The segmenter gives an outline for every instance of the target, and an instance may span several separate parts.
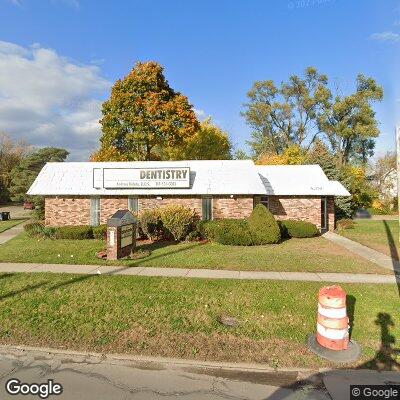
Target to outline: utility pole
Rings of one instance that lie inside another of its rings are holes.
[[[397,126],[396,130],[396,134],[397,154],[397,190],[398,208],[399,228],[399,235],[398,239],[400,244],[400,126]]]

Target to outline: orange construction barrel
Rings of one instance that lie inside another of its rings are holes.
[[[349,327],[346,306],[346,292],[339,286],[327,286],[320,289],[319,293],[318,304],[317,331],[316,339],[319,344],[324,347],[333,350],[344,350],[348,349],[349,343],[349,335],[348,331]]]

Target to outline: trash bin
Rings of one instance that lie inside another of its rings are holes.
[[[1,212],[0,215],[0,220],[6,221],[4,220],[10,220],[10,212]]]

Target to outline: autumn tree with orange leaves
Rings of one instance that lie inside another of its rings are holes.
[[[169,151],[181,146],[199,130],[199,124],[193,109],[186,96],[173,90],[164,76],[162,66],[155,62],[146,62],[144,63],[137,63],[130,73],[123,79],[116,82],[113,86],[110,99],[103,103],[102,110],[103,117],[100,121],[102,127],[101,148],[90,158],[94,161],[115,161],[171,159]]]

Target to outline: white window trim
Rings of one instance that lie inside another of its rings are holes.
[[[91,196],[90,211],[90,222],[92,226],[96,226],[100,225],[101,221],[101,202],[100,197],[97,197],[93,196],[92,198]]]
[[[140,204],[139,201],[139,197],[137,196],[128,196],[128,208],[131,212],[135,212],[137,213],[139,212],[139,208]],[[137,209],[138,210],[134,211],[132,206],[131,208],[131,203],[132,201],[136,201],[137,203]]]

